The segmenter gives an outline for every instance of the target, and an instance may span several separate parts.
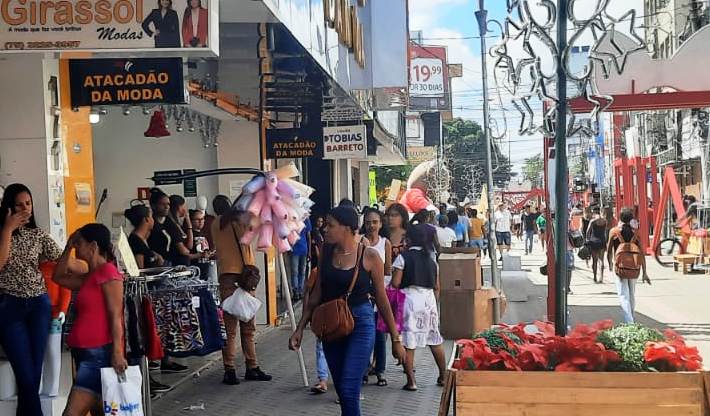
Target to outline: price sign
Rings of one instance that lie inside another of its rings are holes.
[[[445,95],[444,73],[444,65],[442,60],[437,58],[416,58],[411,60],[410,69],[410,86],[409,91],[411,96],[442,97]]]

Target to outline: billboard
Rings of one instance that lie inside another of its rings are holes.
[[[449,77],[447,65],[447,52],[446,47],[421,45],[411,42],[409,50],[410,56],[409,109],[413,111],[445,111],[451,109],[449,89]]]
[[[219,0],[201,0],[156,2],[151,0],[75,0],[53,1],[27,0],[1,0],[0,5],[0,52],[86,51],[127,52],[160,50],[163,55],[166,51],[197,52],[204,54],[218,54]]]
[[[141,58],[131,59],[119,58],[117,59],[73,59],[69,61],[70,94],[72,107],[100,105],[134,105],[148,103],[183,104],[187,102],[186,91],[184,87],[182,58]]]

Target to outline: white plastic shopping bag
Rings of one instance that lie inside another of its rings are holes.
[[[104,368],[101,369],[102,390],[104,414],[114,416],[144,416],[142,401],[142,378],[139,366],[129,366],[124,375],[119,376],[112,367]]]
[[[238,287],[233,294],[222,302],[222,306],[223,310],[243,322],[248,322],[253,319],[257,311],[260,309],[262,302],[251,294]]]

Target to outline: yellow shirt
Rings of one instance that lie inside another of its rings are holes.
[[[243,236],[242,227],[235,225],[226,226],[222,230],[220,226],[221,221],[221,217],[217,217],[212,224],[212,234],[216,250],[217,265],[219,275],[228,273],[239,274],[243,271],[243,264],[240,253],[235,240],[235,232],[240,239]],[[241,244],[242,251],[246,259],[246,264],[254,265],[255,261],[251,246],[249,245]]]
[[[478,240],[483,239],[484,230],[483,229],[483,221],[478,218],[470,218],[469,236],[469,240]]]

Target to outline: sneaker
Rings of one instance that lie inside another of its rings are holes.
[[[226,369],[224,374],[223,383],[227,385],[239,385],[240,381],[236,374],[236,371],[233,369]]]
[[[150,392],[153,393],[164,393],[170,391],[173,387],[169,385],[163,384],[155,380],[151,379],[150,380]]]
[[[247,369],[244,376],[245,380],[254,381],[272,381],[272,376],[266,374],[258,367],[251,369]]]
[[[162,373],[183,373],[188,371],[190,369],[186,366],[182,365],[175,362],[171,362],[167,364],[161,364],[160,368]]]
[[[148,365],[149,371],[155,371],[160,370],[161,365],[160,362],[161,361],[149,361],[149,363]]]

